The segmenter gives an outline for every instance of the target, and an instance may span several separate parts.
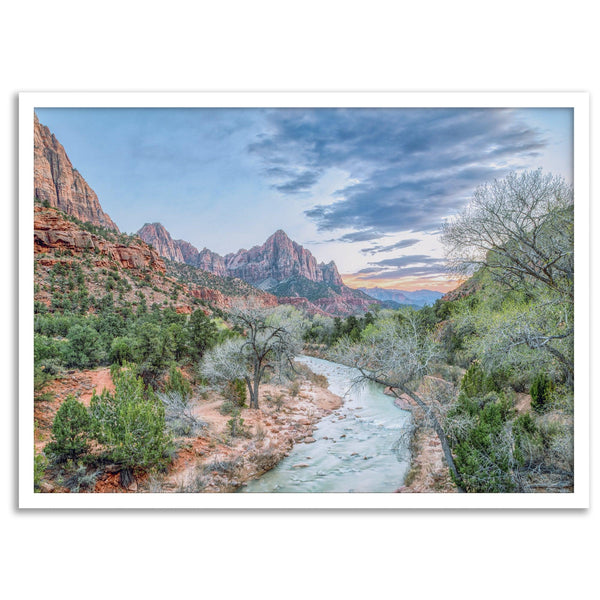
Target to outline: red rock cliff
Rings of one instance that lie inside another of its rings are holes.
[[[148,244],[152,245],[159,255],[170,260],[177,262],[185,262],[181,249],[171,237],[169,233],[161,223],[154,223],[150,224],[146,223],[137,233],[142,240]]]
[[[96,194],[73,166],[63,147],[47,127],[40,124],[36,114],[34,129],[34,191],[35,197],[42,201],[47,201],[51,206],[59,209],[83,221],[119,232],[118,227],[102,209]]]
[[[164,263],[155,250],[142,241],[128,244],[118,242],[117,236],[111,241],[91,233],[65,218],[62,214],[53,209],[36,206],[34,216],[34,253],[42,253],[57,249],[68,250],[76,254],[90,253],[95,261],[101,261],[103,256],[118,261],[122,268],[133,269],[142,269],[149,268],[161,273],[166,272]]]
[[[342,280],[333,261],[327,265],[319,264],[309,251],[290,239],[284,231],[278,230],[266,240],[262,246],[256,246],[249,250],[241,250],[225,257],[225,265],[231,276],[238,277],[252,284],[259,284],[270,278],[278,282],[294,276],[302,276],[314,282],[324,282],[336,285],[342,285]]]

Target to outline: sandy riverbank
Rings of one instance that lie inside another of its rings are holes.
[[[319,420],[341,406],[341,398],[328,391],[323,380],[303,377],[297,390],[280,385],[266,384],[260,387],[259,409],[243,408],[240,415],[244,421],[242,435],[231,437],[227,423],[232,416],[219,412],[224,399],[216,392],[212,391],[192,399],[194,416],[207,425],[195,437],[177,438],[177,450],[167,472],[137,477],[127,490],[120,485],[118,469],[109,468],[98,474],[93,491],[101,493],[146,492],[233,492],[245,482],[258,476],[275,466],[291,449],[295,443],[311,443],[313,430]],[[88,406],[94,389],[99,393],[104,388],[113,389],[109,368],[75,373],[53,383],[50,389],[54,396],[53,400],[35,403],[36,432],[35,443],[38,454],[50,440],[52,421],[62,401],[70,394],[76,395]],[[43,490],[49,492],[68,492],[68,488],[46,480]]]

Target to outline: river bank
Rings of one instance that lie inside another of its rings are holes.
[[[295,386],[267,384],[260,386],[259,410],[243,408],[240,414],[243,424],[238,436],[231,437],[228,425],[231,415],[220,413],[224,398],[214,390],[192,398],[192,410],[194,417],[205,424],[197,436],[177,438],[177,450],[168,469],[165,473],[138,474],[126,490],[121,484],[117,465],[106,465],[94,474],[92,487],[83,487],[76,481],[74,486],[65,485],[66,476],[53,477],[52,470],[48,470],[40,488],[45,493],[93,492],[97,493],[222,492],[233,492],[247,481],[257,477],[275,466],[287,455],[295,444],[309,444],[315,441],[311,436],[317,423],[342,405],[342,398],[327,390],[327,381],[303,369]],[[36,427],[35,434],[36,454],[40,454],[51,439],[51,426],[57,410],[69,394],[76,395],[84,405],[88,405],[94,390],[100,393],[104,387],[114,390],[108,367],[73,373],[52,383],[48,389],[51,393],[51,400],[36,403],[34,409]]]

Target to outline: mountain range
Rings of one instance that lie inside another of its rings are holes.
[[[93,263],[104,270],[109,261],[119,268],[141,270],[156,284],[167,275],[187,285],[196,298],[218,302],[219,306],[227,306],[229,294],[255,295],[270,305],[281,303],[292,304],[313,313],[342,316],[367,311],[377,300],[344,284],[334,262],[318,263],[310,252],[288,237],[283,230],[276,231],[263,244],[222,256],[206,248],[200,251],[186,240],[174,240],[161,223],[145,224],[134,239],[122,233],[101,206],[97,196],[71,162],[64,148],[48,128],[41,124],[36,115],[34,122],[34,189],[36,204],[35,242],[37,253],[48,269],[55,260],[50,255],[66,251],[89,261],[90,250],[98,257]]]
[[[420,307],[433,304],[438,299],[442,298],[444,294],[440,292],[426,289],[411,291],[374,287],[376,288],[358,288],[363,292],[371,297],[384,302],[392,302],[401,305],[412,305]]]
[[[206,248],[200,251],[187,241],[174,239],[161,223],[147,223],[137,233],[141,239],[152,246],[162,257],[177,263],[184,263],[222,277],[238,278],[289,303],[301,306],[311,312],[339,315],[364,312],[379,301],[358,290],[352,289],[345,285],[334,262],[318,263],[312,253],[294,241],[282,230],[275,231],[263,244],[222,256]]]

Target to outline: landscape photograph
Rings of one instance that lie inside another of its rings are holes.
[[[33,148],[33,198],[20,197],[33,221],[33,309],[31,373],[34,397],[20,397],[34,415],[25,426],[33,432],[33,491],[37,494],[189,494],[338,494],[449,495],[453,494],[572,495],[575,489],[575,271],[574,109],[570,107],[67,107],[35,105],[24,134]]]

